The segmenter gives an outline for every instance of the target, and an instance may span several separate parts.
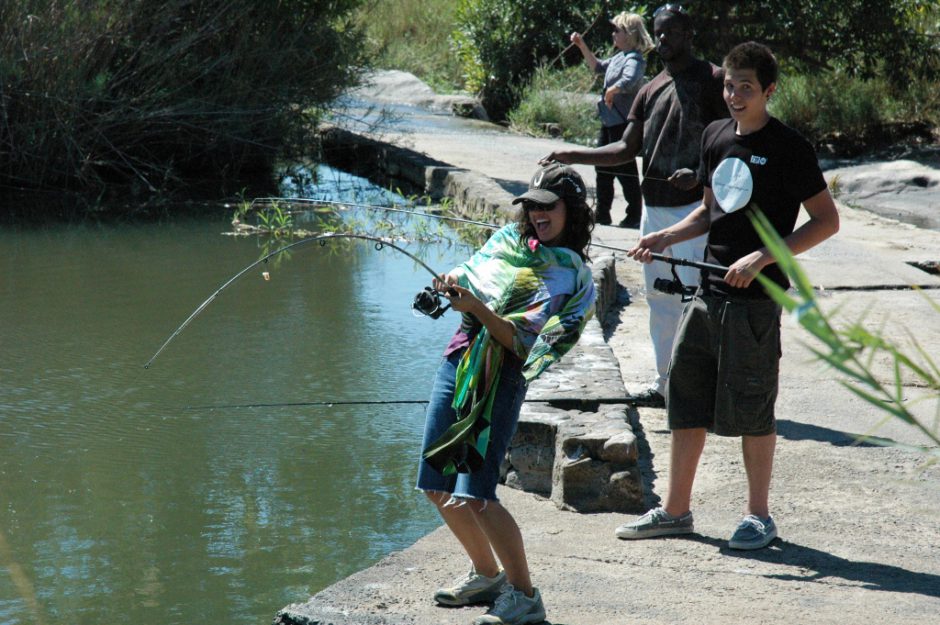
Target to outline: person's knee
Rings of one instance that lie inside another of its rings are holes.
[[[493,510],[494,505],[498,506],[497,502],[481,498],[463,497],[455,497],[450,505],[458,506],[474,515],[479,517],[488,516]]]
[[[443,491],[427,490],[424,493],[431,503],[440,508],[444,507],[451,498],[451,494]]]

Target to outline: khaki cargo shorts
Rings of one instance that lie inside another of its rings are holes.
[[[697,295],[684,309],[676,335],[669,372],[667,394],[669,429],[706,428],[721,436],[760,436],[776,432],[774,408],[778,390],[780,346],[780,307],[770,299],[733,299],[719,296]]]

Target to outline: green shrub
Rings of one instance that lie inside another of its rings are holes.
[[[511,127],[521,132],[538,136],[560,136],[566,141],[588,146],[596,145],[599,125],[595,104],[598,98],[599,82],[584,65],[559,71],[544,66],[537,69],[529,84],[524,88],[518,106],[508,114]],[[556,135],[550,128],[555,129],[561,135]]]
[[[293,150],[309,153],[309,129],[320,111],[355,79],[354,69],[361,61],[361,41],[347,16],[361,0],[285,0],[260,3],[253,0],[165,0],[157,3],[134,0],[91,0],[80,2],[50,2],[43,0],[3,0],[0,8],[0,185],[102,194],[117,183],[150,192],[184,186],[188,180],[210,177],[230,181],[271,170],[275,159]]]
[[[914,78],[937,77],[940,73],[940,50],[936,38],[940,21],[940,4],[934,0],[842,0],[837,2],[813,0],[774,0],[765,2],[695,2],[691,11],[697,32],[696,47],[705,58],[718,64],[733,46],[743,41],[752,40],[766,44],[780,57],[804,72],[815,72],[840,67],[849,73],[867,78],[881,74],[884,66],[891,69],[889,78],[895,86],[907,84]]]
[[[584,31],[595,22],[607,22],[606,2],[598,0],[459,0],[456,13],[457,27],[455,38],[468,89],[478,93],[490,117],[502,121],[519,100],[518,85],[525,84],[538,65],[553,61],[568,46],[570,33],[575,30]],[[598,33],[604,28],[603,24],[597,29]],[[610,36],[607,30],[603,37]]]
[[[779,88],[770,101],[770,109],[773,114],[814,141],[818,141],[833,131],[857,135],[868,127],[882,123],[882,118],[884,91],[880,91],[877,81],[865,81],[834,73],[823,73],[816,75],[802,75],[782,76],[779,82]]]
[[[815,144],[836,141],[850,151],[886,141],[898,140],[890,131],[891,125],[917,124],[935,125],[940,120],[938,102],[938,86],[936,82],[922,81],[909,85],[906,91],[892,86],[887,78],[862,79],[841,71],[826,71],[813,74],[790,74],[781,76],[777,91],[770,101],[770,111],[785,123],[797,129]]]

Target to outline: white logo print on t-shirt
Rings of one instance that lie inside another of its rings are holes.
[[[712,190],[719,205],[724,212],[729,213],[739,210],[747,205],[753,192],[753,179],[747,164],[739,158],[730,157],[721,161],[712,175]]]

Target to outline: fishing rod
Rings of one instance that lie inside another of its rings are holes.
[[[175,338],[214,300],[228,287],[244,275],[259,265],[267,263],[269,259],[287,251],[315,242],[326,245],[326,241],[333,239],[357,239],[374,242],[376,251],[387,247],[396,250],[413,260],[436,279],[440,276],[422,260],[406,250],[383,238],[368,235],[339,233],[328,233],[306,238],[284,246],[267,254],[241,270],[225,282],[192,312],[186,319],[164,342],[161,346],[142,367],[147,370],[154,361]],[[432,310],[439,316],[448,308],[440,306],[438,301],[438,306]],[[415,307],[426,314],[432,314],[418,307],[417,296]],[[422,293],[435,292],[428,287]],[[267,271],[262,275],[268,280]]]
[[[722,274],[725,274],[729,271],[729,267],[703,262],[671,257],[656,253],[652,253],[651,256],[654,260],[667,263],[674,266],[687,266]]]
[[[584,36],[586,35],[598,24],[607,21],[607,17],[609,14],[610,1],[604,1],[604,10],[600,12],[597,16],[580,35]],[[547,64],[547,67],[551,67],[569,51],[574,45],[574,43],[569,43],[552,61]]]
[[[328,400],[310,401],[258,403],[230,404],[222,404],[187,406],[184,410],[195,411],[206,411],[226,409],[244,409],[321,406],[329,407],[338,406],[373,405],[419,405],[428,404],[430,400],[424,399],[410,400],[402,399],[394,400],[344,400],[332,401]],[[524,399],[524,403],[547,403],[551,404],[568,403],[575,401],[582,403],[611,404],[633,403],[635,399],[628,397],[600,397],[582,400],[563,399],[559,400],[545,399]]]
[[[336,205],[399,213],[439,220],[479,226],[494,230],[500,229],[500,225],[486,222],[411,210],[396,207],[362,203],[324,200],[308,198],[267,197],[253,199],[251,207],[258,203],[273,203],[277,202],[311,204]],[[652,258],[658,261],[681,266],[687,266],[723,274],[728,272],[728,267],[702,262],[666,256],[658,253],[653,253]],[[613,246],[592,241],[589,245],[599,248],[627,253],[629,249]]]

